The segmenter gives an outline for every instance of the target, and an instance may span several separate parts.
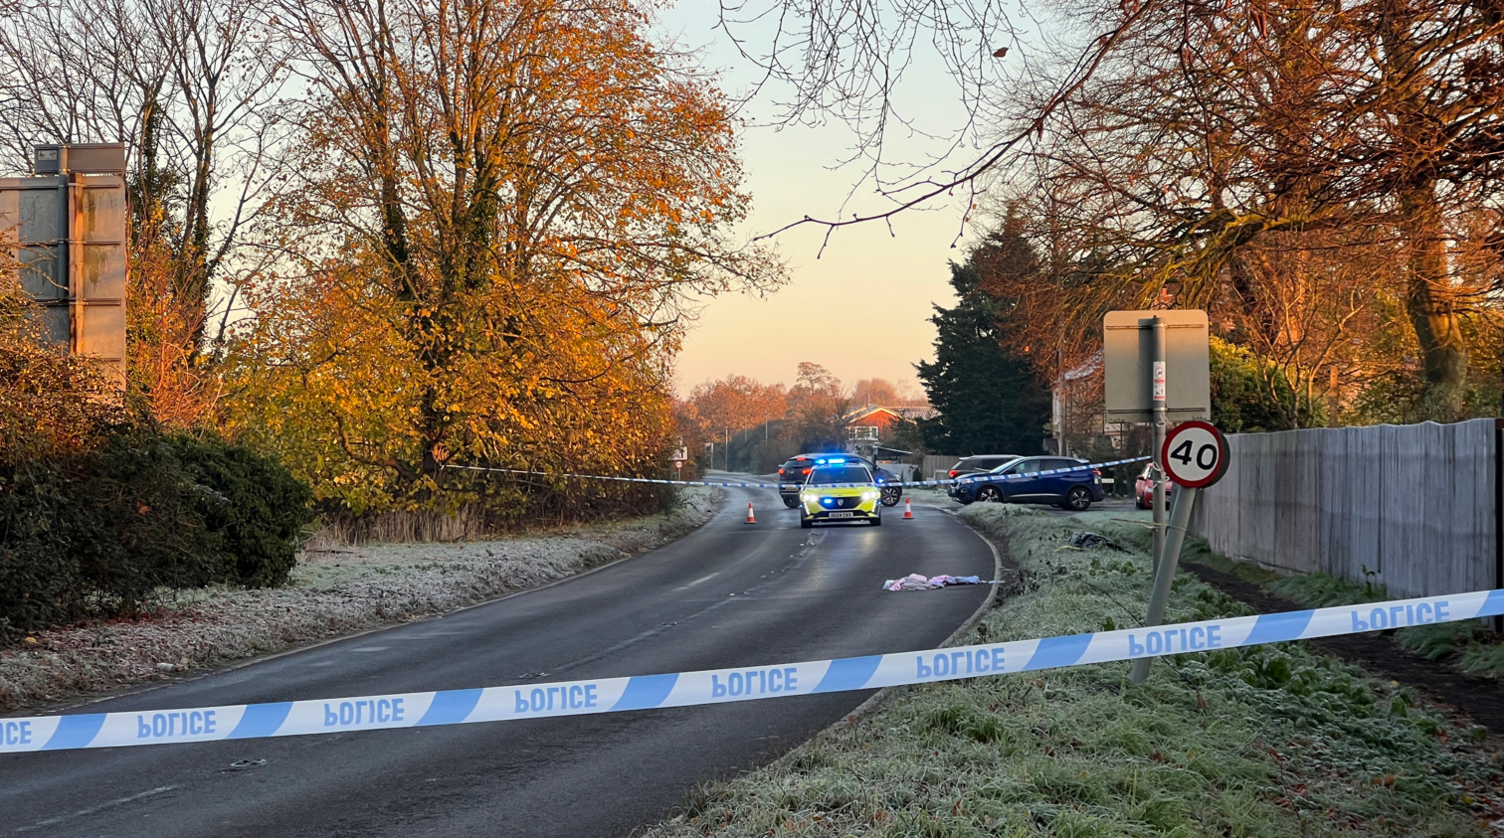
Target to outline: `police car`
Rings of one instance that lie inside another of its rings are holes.
[[[799,507],[799,495],[804,481],[816,466],[850,464],[862,466],[872,473],[874,482],[878,484],[881,494],[880,501],[884,506],[893,507],[901,501],[902,485],[889,485],[902,483],[898,475],[877,467],[873,462],[854,454],[802,454],[791,458],[778,469],[779,495],[787,508]]]
[[[868,468],[859,464],[841,462],[836,464],[817,465],[812,468],[798,495],[801,528],[809,529],[817,522],[837,522],[865,520],[874,526],[881,526],[881,490]]]

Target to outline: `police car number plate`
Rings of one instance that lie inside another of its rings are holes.
[[[848,518],[852,517],[853,513],[849,512],[832,512],[827,516],[832,519],[837,518]]]

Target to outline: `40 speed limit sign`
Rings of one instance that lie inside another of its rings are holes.
[[[1178,485],[1189,488],[1204,488],[1217,482],[1225,473],[1229,459],[1228,445],[1224,436],[1209,422],[1194,420],[1179,424],[1167,435],[1161,454],[1161,463],[1168,477]]]

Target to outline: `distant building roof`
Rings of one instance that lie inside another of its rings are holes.
[[[1093,375],[1102,368],[1103,360],[1103,350],[1099,350],[1081,364],[1074,368],[1065,372],[1062,377],[1065,381],[1073,381],[1088,378]]]
[[[877,414],[887,414],[891,419],[902,419],[902,415],[892,409],[875,405],[869,405],[846,412],[842,418],[843,422],[848,425],[873,416]]]

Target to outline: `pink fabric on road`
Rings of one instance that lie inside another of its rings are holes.
[[[959,577],[942,574],[928,578],[920,574],[914,573],[899,579],[887,580],[883,586],[885,590],[892,591],[929,590],[946,586],[959,585],[984,584],[977,576]]]

